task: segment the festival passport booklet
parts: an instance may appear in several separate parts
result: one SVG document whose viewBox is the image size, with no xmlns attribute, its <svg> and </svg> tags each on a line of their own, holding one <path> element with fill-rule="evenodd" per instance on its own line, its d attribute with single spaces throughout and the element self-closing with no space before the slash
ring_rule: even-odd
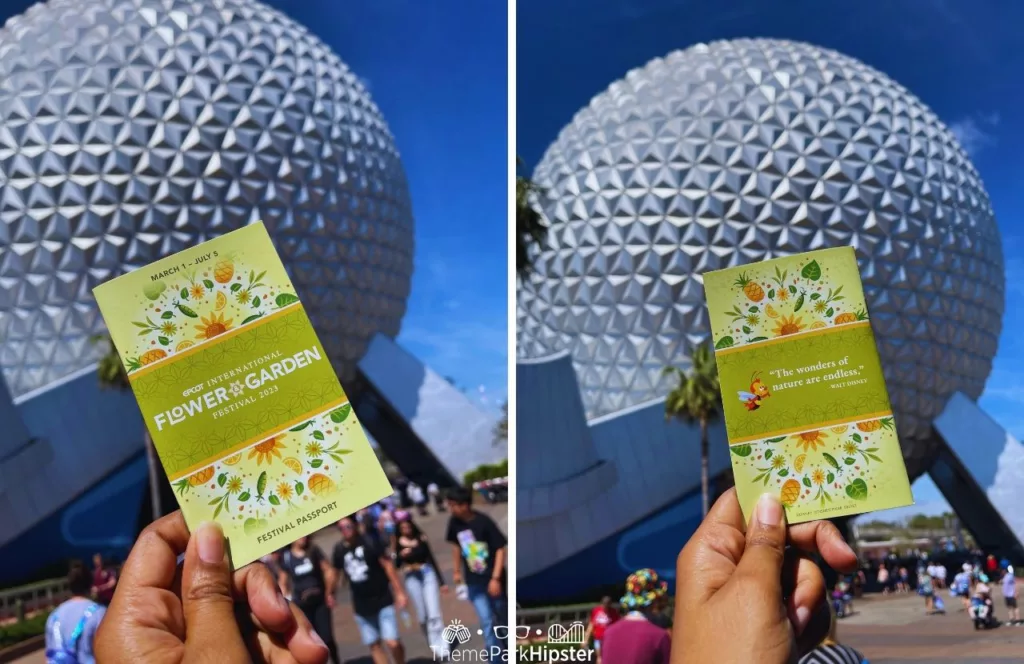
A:
<svg viewBox="0 0 1024 664">
<path fill-rule="evenodd" d="M 96 288 L 94 293 L 166 473 L 178 495 L 183 514 L 190 529 L 207 520 L 217 520 L 224 529 L 235 566 L 241 566 L 391 494 L 392 489 L 360 425 L 263 225 L 257 222 L 124 275 Z"/>
<path fill-rule="evenodd" d="M 726 430 L 739 500 L 748 519 L 761 493 L 775 492 L 785 506 L 789 524 L 908 505 L 913 501 L 853 249 L 846 247 L 822 250 L 704 274 L 704 279 L 723 401 Z"/>
</svg>

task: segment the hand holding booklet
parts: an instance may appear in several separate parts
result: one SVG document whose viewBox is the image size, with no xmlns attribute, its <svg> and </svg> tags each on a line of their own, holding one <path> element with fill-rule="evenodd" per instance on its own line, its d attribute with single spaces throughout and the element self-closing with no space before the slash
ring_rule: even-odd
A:
<svg viewBox="0 0 1024 664">
<path fill-rule="evenodd" d="M 908 505 L 913 501 L 853 249 L 837 247 L 704 274 L 704 279 L 721 388 L 726 429 L 738 496 L 747 519 L 761 493 L 774 492 L 785 506 L 789 524 Z"/>
<path fill-rule="evenodd" d="M 222 525 L 235 566 L 240 567 L 391 494 L 392 489 L 332 368 L 330 357 L 321 344 L 263 225 L 254 224 L 185 250 L 97 287 L 94 292 L 163 466 L 175 490 L 187 524 L 194 529 L 201 521 L 214 520 Z"/>
</svg>

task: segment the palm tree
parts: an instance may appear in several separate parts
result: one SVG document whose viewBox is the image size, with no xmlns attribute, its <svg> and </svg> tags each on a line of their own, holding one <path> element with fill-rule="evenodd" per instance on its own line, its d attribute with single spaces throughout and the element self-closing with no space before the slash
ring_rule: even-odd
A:
<svg viewBox="0 0 1024 664">
<path fill-rule="evenodd" d="M 99 345 L 104 344 L 106 351 L 97 363 L 99 384 L 103 388 L 111 388 L 121 390 L 129 389 L 130 383 L 120 358 L 109 336 L 105 335 L 95 335 L 90 339 L 93 344 Z M 147 457 L 152 513 L 153 521 L 163 516 L 161 501 L 161 489 L 162 473 L 157 454 L 148 430 L 144 426 L 144 441 Z"/>
<path fill-rule="evenodd" d="M 532 204 L 532 198 L 536 195 L 542 193 L 542 189 L 528 178 L 517 174 L 516 183 L 516 266 L 517 274 L 522 278 L 528 274 L 532 266 L 532 252 L 546 240 L 548 228 L 542 216 Z M 522 159 L 517 157 L 517 167 L 523 167 Z"/>
<path fill-rule="evenodd" d="M 665 402 L 666 420 L 677 419 L 690 424 L 696 422 L 700 424 L 701 438 L 701 483 L 703 515 L 707 515 L 709 507 L 708 423 L 717 416 L 721 406 L 720 388 L 716 362 L 709 344 L 704 344 L 697 348 L 692 355 L 690 369 L 684 370 L 674 367 L 666 367 L 662 374 L 676 376 L 677 384 L 668 395 Z"/>
</svg>

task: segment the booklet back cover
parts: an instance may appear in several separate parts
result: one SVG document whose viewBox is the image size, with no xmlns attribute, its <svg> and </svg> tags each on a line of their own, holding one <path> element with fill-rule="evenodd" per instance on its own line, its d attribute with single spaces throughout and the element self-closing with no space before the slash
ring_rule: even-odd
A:
<svg viewBox="0 0 1024 664">
<path fill-rule="evenodd" d="M 738 496 L 748 518 L 761 493 L 776 492 L 785 506 L 790 524 L 913 504 L 912 496 L 869 317 L 853 247 L 821 250 L 704 274 L 704 280 L 723 401 L 724 416 Z"/>
</svg>

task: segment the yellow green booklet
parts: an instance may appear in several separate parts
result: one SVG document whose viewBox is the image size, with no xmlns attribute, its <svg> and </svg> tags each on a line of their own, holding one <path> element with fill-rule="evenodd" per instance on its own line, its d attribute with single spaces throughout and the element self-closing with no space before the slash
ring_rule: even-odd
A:
<svg viewBox="0 0 1024 664">
<path fill-rule="evenodd" d="M 162 463 L 177 494 L 185 520 L 191 528 L 206 520 L 216 520 L 224 527 L 234 564 L 239 567 L 391 494 L 392 489 L 360 425 L 263 225 L 256 223 L 170 256 L 97 287 L 94 292 Z"/>
<path fill-rule="evenodd" d="M 725 421 L 738 497 L 748 518 L 760 494 L 776 492 L 785 506 L 790 524 L 908 505 L 913 501 L 853 249 L 846 247 L 822 250 L 704 274 L 704 279 L 721 388 Z"/>
</svg>

